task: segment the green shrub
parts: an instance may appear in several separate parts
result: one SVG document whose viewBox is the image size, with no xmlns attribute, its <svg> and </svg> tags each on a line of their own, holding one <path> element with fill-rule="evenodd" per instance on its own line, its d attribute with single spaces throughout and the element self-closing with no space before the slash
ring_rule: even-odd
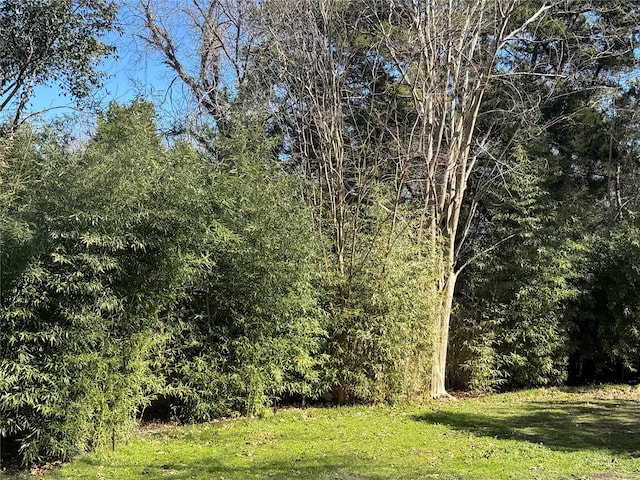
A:
<svg viewBox="0 0 640 480">
<path fill-rule="evenodd" d="M 20 456 L 24 464 L 66 457 L 124 434 L 131 426 L 138 410 L 158 387 L 148 368 L 150 351 L 163 339 L 159 336 L 159 315 L 181 298 L 185 280 L 196 272 L 192 250 L 204 233 L 198 220 L 202 217 L 200 165 L 197 157 L 184 154 L 179 148 L 169 151 L 162 146 L 156 133 L 153 108 L 138 100 L 126 108 L 114 104 L 100 117 L 96 134 L 84 148 L 69 154 L 62 145 L 35 139 L 29 131 L 22 132 L 9 156 L 3 176 L 15 184 L 14 200 L 3 217 L 0 352 L 0 436 L 15 436 L 20 446 Z"/>
<path fill-rule="evenodd" d="M 169 330 L 170 340 L 167 346 L 165 365 L 159 367 L 169 378 L 168 394 L 174 399 L 177 415 L 184 421 L 199 421 L 236 413 L 260 415 L 264 408 L 284 398 L 314 397 L 318 395 L 323 357 L 320 351 L 320 342 L 324 334 L 320 324 L 322 314 L 317 305 L 315 289 L 317 256 L 310 216 L 301 198 L 299 178 L 285 171 L 283 162 L 275 158 L 274 140 L 265 135 L 263 123 L 246 117 L 233 123 L 231 136 L 218 138 L 216 144 L 221 160 L 211 166 L 209 201 L 216 206 L 215 214 L 221 225 L 230 232 L 224 243 L 208 246 L 206 250 L 211 266 L 194 283 L 178 314 L 179 320 Z"/>
<path fill-rule="evenodd" d="M 361 232 L 346 274 L 342 275 L 335 271 L 327 270 L 325 278 L 323 303 L 329 315 L 328 326 L 329 337 L 326 348 L 331 361 L 329 371 L 334 387 L 334 396 L 337 401 L 392 402 L 398 400 L 414 400 L 424 395 L 430 385 L 431 373 L 433 330 L 440 305 L 437 283 L 439 270 L 434 249 L 428 242 L 418 242 L 410 221 L 393 227 L 385 211 L 370 207 L 370 225 Z"/>
</svg>

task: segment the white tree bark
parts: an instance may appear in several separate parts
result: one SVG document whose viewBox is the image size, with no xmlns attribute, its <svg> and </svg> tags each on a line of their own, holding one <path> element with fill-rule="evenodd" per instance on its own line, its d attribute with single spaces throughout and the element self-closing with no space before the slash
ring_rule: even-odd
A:
<svg viewBox="0 0 640 480">
<path fill-rule="evenodd" d="M 461 212 L 469 179 L 475 167 L 480 144 L 476 130 L 482 100 L 493 78 L 494 68 L 508 42 L 522 33 L 527 26 L 541 17 L 549 7 L 543 6 L 518 25 L 513 27 L 514 17 L 522 2 L 518 0 L 422 0 L 416 1 L 394 0 L 389 11 L 389 17 L 378 23 L 388 51 L 413 103 L 415 118 L 409 137 L 398 143 L 416 177 L 420 177 L 424 215 L 423 229 L 435 228 L 442 245 L 443 272 L 439 283 L 442 296 L 442 312 L 436 322 L 432 375 L 431 396 L 435 398 L 448 396 L 445 387 L 445 374 L 450 321 L 456 284 L 459 272 L 458 258 L 461 244 L 458 235 Z M 408 38 L 397 35 L 398 28 L 407 33 Z"/>
</svg>

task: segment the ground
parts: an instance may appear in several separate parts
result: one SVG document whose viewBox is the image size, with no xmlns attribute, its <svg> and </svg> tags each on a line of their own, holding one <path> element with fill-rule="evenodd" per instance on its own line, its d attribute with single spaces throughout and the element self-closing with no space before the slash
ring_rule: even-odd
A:
<svg viewBox="0 0 640 480">
<path fill-rule="evenodd" d="M 73 479 L 123 480 L 130 479 L 259 479 L 263 478 L 331 480 L 442 479 L 566 479 L 601 480 L 640 479 L 640 388 L 624 386 L 583 389 L 542 389 L 424 404 L 369 407 L 287 409 L 260 419 L 234 419 L 189 426 L 155 424 L 141 428 L 128 443 L 87 454 L 69 464 L 40 473 L 50 480 Z M 1 480 L 18 480 L 14 477 L 0 475 Z"/>
</svg>

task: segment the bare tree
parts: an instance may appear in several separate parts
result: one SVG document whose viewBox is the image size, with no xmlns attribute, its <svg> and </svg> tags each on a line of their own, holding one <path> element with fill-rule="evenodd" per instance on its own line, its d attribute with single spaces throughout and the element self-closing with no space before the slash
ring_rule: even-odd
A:
<svg viewBox="0 0 640 480">
<path fill-rule="evenodd" d="M 361 280 L 363 265 L 368 262 L 378 246 L 390 243 L 396 235 L 412 235 L 401 212 L 404 200 L 401 195 L 405 182 L 403 160 L 387 147 L 390 127 L 405 120 L 397 118 L 396 99 L 386 91 L 392 82 L 383 57 L 372 52 L 368 31 L 373 13 L 366 2 L 299 0 L 272 0 L 263 6 L 261 22 L 264 53 L 258 57 L 262 62 L 255 65 L 256 84 L 272 95 L 267 101 L 271 106 L 274 121 L 285 134 L 285 148 L 293 163 L 303 169 L 309 186 L 307 199 L 313 208 L 320 237 L 329 241 L 324 242 L 323 267 L 328 276 L 334 276 L 337 287 L 331 308 L 348 317 L 348 311 L 359 308 L 353 286 Z M 360 339 L 342 333 L 335 351 L 328 352 L 340 361 L 348 357 L 356 358 L 358 349 L 368 341 L 363 331 Z M 342 403 L 349 395 L 349 381 L 339 377 L 335 399 Z M 370 215 L 373 208 L 384 215 L 373 220 Z"/>
<path fill-rule="evenodd" d="M 255 34 L 252 27 L 253 11 L 256 4 L 251 0 L 201 0 L 168 2 L 151 0 L 140 0 L 139 9 L 144 25 L 143 33 L 139 35 L 153 51 L 157 52 L 178 81 L 184 85 L 195 100 L 198 112 L 207 114 L 214 121 L 219 132 L 225 133 L 229 119 L 231 101 L 246 81 L 247 65 L 250 60 L 255 41 Z"/>
<path fill-rule="evenodd" d="M 442 243 L 443 270 L 439 284 L 442 295 L 442 308 L 438 322 L 432 369 L 431 396 L 435 398 L 448 395 L 445 389 L 445 372 L 450 320 L 456 283 L 460 270 L 458 263 L 461 246 L 459 232 L 461 213 L 469 180 L 489 135 L 479 136 L 476 127 L 484 95 L 495 76 L 495 67 L 509 42 L 525 32 L 527 27 L 538 20 L 550 7 L 545 5 L 527 15 L 519 24 L 514 26 L 515 16 L 521 3 L 517 0 L 479 0 L 465 1 L 449 0 L 409 1 L 396 0 L 390 2 L 385 16 L 378 16 L 378 30 L 390 59 L 413 105 L 414 117 L 406 137 L 398 142 L 399 154 L 405 156 L 420 179 L 424 230 L 435 233 Z"/>
</svg>

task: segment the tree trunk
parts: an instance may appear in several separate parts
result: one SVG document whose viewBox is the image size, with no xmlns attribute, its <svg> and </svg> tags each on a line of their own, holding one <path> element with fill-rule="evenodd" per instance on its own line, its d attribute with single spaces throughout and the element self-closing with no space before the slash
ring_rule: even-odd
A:
<svg viewBox="0 0 640 480">
<path fill-rule="evenodd" d="M 453 306 L 453 301 L 455 286 L 457 279 L 457 273 L 450 271 L 443 280 L 442 299 L 441 309 L 437 320 L 436 331 L 434 342 L 434 351 L 432 369 L 431 392 L 431 397 L 435 399 L 451 396 L 446 392 L 445 383 L 445 376 L 449 334 L 449 328 L 450 318 Z"/>
</svg>

